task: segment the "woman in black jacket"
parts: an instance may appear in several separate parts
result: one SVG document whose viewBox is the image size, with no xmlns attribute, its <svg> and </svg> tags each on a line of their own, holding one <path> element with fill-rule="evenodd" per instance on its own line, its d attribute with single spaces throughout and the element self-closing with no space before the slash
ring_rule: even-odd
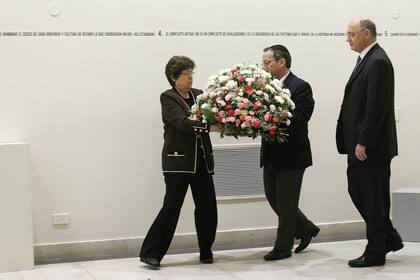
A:
<svg viewBox="0 0 420 280">
<path fill-rule="evenodd" d="M 195 206 L 195 223 L 200 251 L 200 261 L 204 263 L 213 263 L 213 257 L 211 248 L 215 238 L 217 222 L 217 210 L 214 186 L 212 175 L 214 174 L 214 164 L 212 147 L 209 135 L 209 127 L 199 121 L 190 119 L 190 109 L 194 105 L 196 96 L 203 91 L 192 88 L 193 77 L 195 64 L 190 58 L 182 56 L 173 56 L 166 65 L 165 74 L 172 88 L 162 93 L 160 97 L 162 112 L 162 118 L 164 126 L 164 143 L 162 153 L 162 166 L 166 188 L 166 192 L 162 208 L 152 225 L 143 242 L 140 253 L 140 261 L 152 266 L 157 267 L 167 251 L 174 235 L 180 212 L 189 185 L 190 186 Z M 211 131 L 216 131 L 218 127 L 210 126 Z"/>
</svg>

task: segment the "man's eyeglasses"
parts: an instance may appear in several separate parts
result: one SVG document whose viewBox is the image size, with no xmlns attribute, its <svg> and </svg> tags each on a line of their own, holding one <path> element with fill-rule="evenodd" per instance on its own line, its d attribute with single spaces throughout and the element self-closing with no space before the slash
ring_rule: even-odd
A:
<svg viewBox="0 0 420 280">
<path fill-rule="evenodd" d="M 262 60 L 262 64 L 265 66 L 268 66 L 269 65 L 274 61 L 276 60 L 264 60 L 263 62 Z"/>
</svg>

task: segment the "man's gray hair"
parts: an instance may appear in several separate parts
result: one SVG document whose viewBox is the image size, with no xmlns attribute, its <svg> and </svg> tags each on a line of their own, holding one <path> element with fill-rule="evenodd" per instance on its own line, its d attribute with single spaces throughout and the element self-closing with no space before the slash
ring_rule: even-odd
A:
<svg viewBox="0 0 420 280">
<path fill-rule="evenodd" d="M 360 25 L 362 29 L 364 29 L 369 30 L 374 37 L 376 37 L 377 36 L 376 27 L 375 23 L 371 20 L 369 19 L 361 19 L 360 21 Z"/>
</svg>

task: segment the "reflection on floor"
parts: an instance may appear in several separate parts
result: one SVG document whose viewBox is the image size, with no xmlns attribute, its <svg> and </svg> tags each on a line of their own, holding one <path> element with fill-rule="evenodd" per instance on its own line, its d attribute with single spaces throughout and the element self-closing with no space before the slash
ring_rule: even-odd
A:
<svg viewBox="0 0 420 280">
<path fill-rule="evenodd" d="M 270 262 L 264 261 L 262 258 L 271 248 L 260 248 L 214 252 L 215 264 L 201 264 L 198 260 L 198 254 L 190 254 L 168 255 L 162 261 L 160 269 L 152 269 L 139 262 L 138 258 L 106 260 L 36 266 L 33 270 L 8 273 L 0 273 L 0 280 L 71 280 L 75 279 L 92 280 L 127 280 L 142 279 L 146 280 L 185 279 L 191 280 L 196 279 L 220 280 L 229 279 L 254 279 L 258 280 L 283 279 L 291 280 L 298 279 L 306 279 L 329 280 L 336 279 L 343 280 L 366 279 L 371 280 L 388 279 L 409 280 L 420 279 L 420 243 L 405 243 L 405 248 L 397 252 L 388 254 L 386 265 L 381 267 L 365 268 L 350 268 L 346 265 L 348 260 L 359 256 L 363 250 L 365 241 L 361 240 L 354 241 L 319 243 L 312 244 L 303 252 L 285 260 Z"/>
</svg>

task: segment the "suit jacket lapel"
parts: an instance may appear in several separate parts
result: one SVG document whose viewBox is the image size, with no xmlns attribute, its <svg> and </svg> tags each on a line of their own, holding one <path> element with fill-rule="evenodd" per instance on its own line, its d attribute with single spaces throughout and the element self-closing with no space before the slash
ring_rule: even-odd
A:
<svg viewBox="0 0 420 280">
<path fill-rule="evenodd" d="M 379 44 L 377 42 L 368 52 L 365 56 L 361 61 L 357 68 L 351 75 L 346 85 L 346 90 L 354 80 L 360 73 L 362 71 L 366 64 L 373 52 L 379 48 Z"/>
<path fill-rule="evenodd" d="M 291 81 L 294 79 L 295 75 L 290 71 L 289 75 L 286 78 L 283 83 L 283 88 L 288 88 Z"/>
</svg>

